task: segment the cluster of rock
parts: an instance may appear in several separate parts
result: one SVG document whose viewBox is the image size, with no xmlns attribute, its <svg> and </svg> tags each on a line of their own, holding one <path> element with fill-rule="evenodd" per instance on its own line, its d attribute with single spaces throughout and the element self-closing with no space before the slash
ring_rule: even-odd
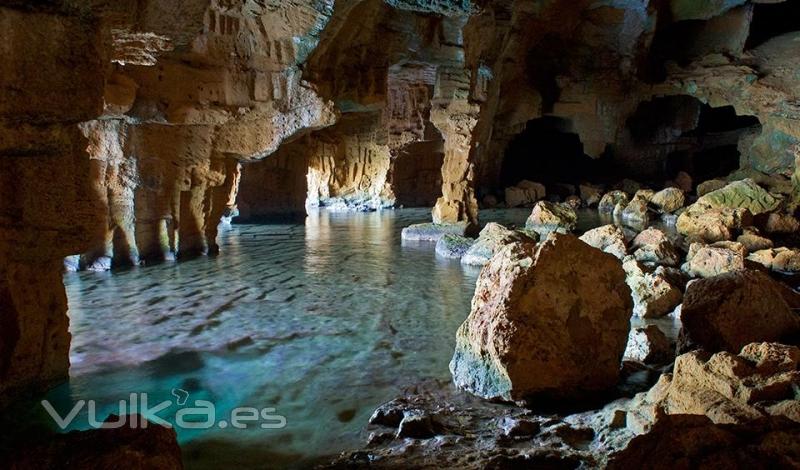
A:
<svg viewBox="0 0 800 470">
<path fill-rule="evenodd" d="M 410 396 L 417 411 L 401 413 L 391 422 L 373 417 L 372 426 L 395 428 L 391 433 L 375 431 L 368 455 L 378 461 L 463 464 L 472 458 L 501 465 L 581 465 L 630 468 L 661 454 L 670 465 L 677 461 L 664 442 L 685 459 L 719 458 L 724 462 L 769 462 L 781 466 L 793 461 L 800 448 L 783 437 L 800 435 L 800 367 L 800 315 L 800 294 L 770 276 L 770 271 L 796 272 L 798 249 L 775 247 L 776 226 L 792 227 L 789 202 L 748 180 L 702 185 L 704 193 L 687 208 L 688 195 L 674 186 L 658 192 L 636 188 L 632 194 L 616 189 L 597 198 L 598 210 L 613 215 L 616 222 L 573 236 L 579 214 L 568 202 L 529 201 L 533 208 L 523 231 L 488 223 L 476 240 L 449 235 L 439 241 L 436 253 L 461 258 L 463 264 L 482 266 L 469 315 L 458 330 L 450 368 L 455 386 L 483 399 L 515 403 L 526 408 L 483 409 L 475 404 L 463 412 L 475 424 L 467 429 L 453 408 L 431 410 L 430 397 Z M 631 399 L 616 400 L 602 409 L 554 418 L 536 414 L 532 408 L 619 393 L 631 377 L 644 373 L 653 387 Z M 678 338 L 670 338 L 655 324 L 631 328 L 632 318 L 641 323 L 665 317 L 681 326 Z M 675 433 L 704 437 L 716 451 L 673 439 Z M 362 454 L 349 454 L 337 463 L 354 464 Z M 780 447 L 764 446 L 762 439 L 780 439 Z M 663 228 L 641 227 L 659 218 Z M 476 420 L 489 429 L 478 430 Z M 493 415 L 496 425 L 487 424 Z"/>
</svg>

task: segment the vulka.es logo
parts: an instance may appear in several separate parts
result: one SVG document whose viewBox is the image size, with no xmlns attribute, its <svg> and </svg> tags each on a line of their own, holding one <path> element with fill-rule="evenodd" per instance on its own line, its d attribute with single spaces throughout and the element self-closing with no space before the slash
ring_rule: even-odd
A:
<svg viewBox="0 0 800 470">
<path fill-rule="evenodd" d="M 177 399 L 162 401 L 151 407 L 147 393 L 131 393 L 128 400 L 120 400 L 117 421 L 99 421 L 97 414 L 97 403 L 93 400 L 80 400 L 63 416 L 59 414 L 48 400 L 43 400 L 41 404 L 60 429 L 65 430 L 74 423 L 81 411 L 86 407 L 86 416 L 89 426 L 96 428 L 114 429 L 126 426 L 133 428 L 145 428 L 151 423 L 171 428 L 175 427 L 185 429 L 209 429 L 215 427 L 223 429 L 229 426 L 238 429 L 244 429 L 257 425 L 264 429 L 281 429 L 286 427 L 287 421 L 285 417 L 276 413 L 276 408 L 237 407 L 232 409 L 227 419 L 218 420 L 215 403 L 205 400 L 195 400 L 192 407 L 184 407 L 189 400 L 189 393 L 181 389 L 172 389 L 171 394 Z M 174 424 L 160 416 L 176 404 L 180 407 L 174 414 Z M 139 420 L 136 415 L 140 415 L 145 419 Z"/>
</svg>

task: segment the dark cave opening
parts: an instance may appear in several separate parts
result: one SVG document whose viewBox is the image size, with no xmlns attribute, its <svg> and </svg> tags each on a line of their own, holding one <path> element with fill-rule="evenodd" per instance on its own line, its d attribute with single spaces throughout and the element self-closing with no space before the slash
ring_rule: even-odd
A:
<svg viewBox="0 0 800 470">
<path fill-rule="evenodd" d="M 500 188 L 511 187 L 524 180 L 539 182 L 548 186 L 548 192 L 560 183 L 575 184 L 587 181 L 600 181 L 608 179 L 613 173 L 608 155 L 597 160 L 585 154 L 583 144 L 577 134 L 571 131 L 571 125 L 569 121 L 559 117 L 548 116 L 529 121 L 524 130 L 510 142 L 505 152 L 500 173 Z"/>
<path fill-rule="evenodd" d="M 695 19 L 676 21 L 659 21 L 650 47 L 646 67 L 641 68 L 642 80 L 661 83 L 666 77 L 665 64 L 671 61 L 683 66 L 698 58 L 708 54 L 717 53 L 738 56 L 745 48 L 752 9 L 752 5 L 747 4 L 730 10 L 722 14 L 706 20 Z"/>
<path fill-rule="evenodd" d="M 782 3 L 757 3 L 753 5 L 753 16 L 750 28 L 750 32 L 746 44 L 746 49 L 750 49 L 755 48 L 775 37 L 791 32 L 800 31 L 800 0 L 787 0 Z"/>
<path fill-rule="evenodd" d="M 442 192 L 442 167 L 444 159 L 443 144 L 442 140 L 432 140 L 413 143 L 404 147 L 394 159 L 392 175 L 392 184 L 398 206 L 411 207 L 432 207 Z"/>
<path fill-rule="evenodd" d="M 668 156 L 666 172 L 671 175 L 683 170 L 692 175 L 696 183 L 711 179 L 724 177 L 740 168 L 741 144 L 744 139 L 758 135 L 761 129 L 760 121 L 755 116 L 738 115 L 732 105 L 715 108 L 703 103 L 700 109 L 697 128 L 682 134 L 681 139 L 688 140 L 689 146 L 672 153 Z"/>
</svg>

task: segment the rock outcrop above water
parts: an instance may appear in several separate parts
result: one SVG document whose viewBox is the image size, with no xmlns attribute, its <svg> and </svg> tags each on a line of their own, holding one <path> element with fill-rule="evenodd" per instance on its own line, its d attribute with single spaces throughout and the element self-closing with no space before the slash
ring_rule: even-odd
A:
<svg viewBox="0 0 800 470">
<path fill-rule="evenodd" d="M 541 237 L 545 237 L 551 233 L 569 233 L 577 226 L 577 215 L 574 209 L 569 205 L 561 203 L 553 203 L 544 201 L 536 202 L 531 214 L 526 221 L 526 229 L 536 232 Z"/>
<path fill-rule="evenodd" d="M 570 235 L 552 234 L 537 247 L 529 243 L 513 243 L 501 249 L 484 269 L 479 278 L 470 314 L 458 331 L 456 350 L 450 366 L 455 384 L 481 397 L 514 401 L 522 401 L 541 396 L 560 398 L 606 390 L 616 383 L 628 333 L 632 305 L 623 270 L 616 258 L 590 246 Z"/>
</svg>

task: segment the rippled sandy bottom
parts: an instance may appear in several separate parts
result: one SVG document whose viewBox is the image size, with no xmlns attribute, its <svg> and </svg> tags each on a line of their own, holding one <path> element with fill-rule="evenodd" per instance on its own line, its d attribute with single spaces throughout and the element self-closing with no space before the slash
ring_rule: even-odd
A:
<svg viewBox="0 0 800 470">
<path fill-rule="evenodd" d="M 478 269 L 461 267 L 460 263 L 436 258 L 430 243 L 401 243 L 400 230 L 408 224 L 429 221 L 429 210 L 410 209 L 363 214 L 334 214 L 323 211 L 309 215 L 304 221 L 288 224 L 235 225 L 220 235 L 222 255 L 111 273 L 74 273 L 64 276 L 70 305 L 72 341 L 70 383 L 55 390 L 49 397 L 64 411 L 79 399 L 97 399 L 100 416 L 117 411 L 117 401 L 133 393 L 149 393 L 151 403 L 169 399 L 175 387 L 190 392 L 189 402 L 200 399 L 214 402 L 218 416 L 226 416 L 234 406 L 271 407 L 287 419 L 287 427 L 279 430 L 239 429 L 177 430 L 188 468 L 244 465 L 248 467 L 301 466 L 363 443 L 360 431 L 375 406 L 397 396 L 406 387 L 427 379 L 449 380 L 448 363 L 453 351 L 456 329 L 467 315 Z M 482 220 L 523 223 L 531 210 L 481 211 Z M 582 213 L 583 230 L 601 223 L 589 213 Z"/>
</svg>

